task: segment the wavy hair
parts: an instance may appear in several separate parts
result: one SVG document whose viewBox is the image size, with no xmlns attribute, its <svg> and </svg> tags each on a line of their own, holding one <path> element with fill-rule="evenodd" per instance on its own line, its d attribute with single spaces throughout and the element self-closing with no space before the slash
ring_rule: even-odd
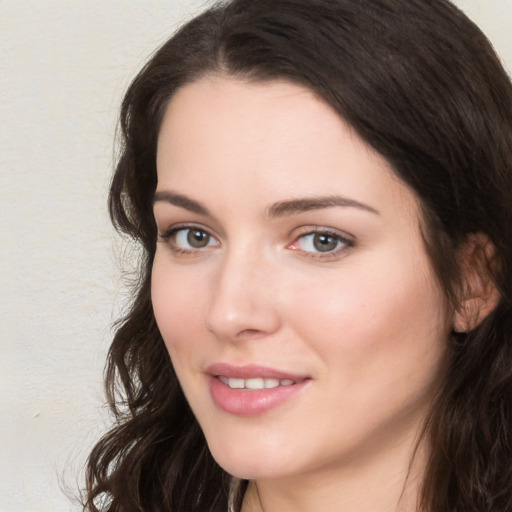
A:
<svg viewBox="0 0 512 512">
<path fill-rule="evenodd" d="M 88 460 L 85 509 L 91 512 L 165 511 L 196 512 L 226 512 L 232 479 L 213 461 L 202 433 L 182 393 L 153 314 L 150 296 L 150 279 L 157 235 L 152 209 L 155 188 L 157 136 L 166 105 L 178 89 L 210 73 L 256 81 L 285 80 L 311 88 L 346 120 L 362 139 L 388 160 L 397 176 L 416 192 L 422 206 L 426 248 L 449 303 L 457 309 L 460 285 L 458 249 L 472 234 L 483 233 L 495 248 L 494 263 L 487 269 L 500 293 L 499 305 L 477 326 L 468 333 L 453 333 L 450 342 L 450 364 L 424 430 L 431 451 L 421 492 L 421 506 L 432 512 L 504 512 L 512 510 L 512 86 L 491 46 L 480 30 L 447 0 L 233 0 L 216 5 L 186 24 L 154 54 L 129 87 L 121 109 L 122 146 L 110 189 L 109 208 L 115 227 L 138 242 L 142 252 L 133 303 L 127 316 L 118 323 L 105 372 L 108 401 L 116 419 L 113 429 L 96 444 Z M 240 507 L 245 483 L 237 481 L 234 504 L 233 511 Z"/>
</svg>

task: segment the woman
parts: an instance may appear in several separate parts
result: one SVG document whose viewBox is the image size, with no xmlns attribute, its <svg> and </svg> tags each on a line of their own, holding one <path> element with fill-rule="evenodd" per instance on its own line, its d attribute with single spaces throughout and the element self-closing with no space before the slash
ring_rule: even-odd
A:
<svg viewBox="0 0 512 512">
<path fill-rule="evenodd" d="M 87 509 L 115 511 L 345 511 L 504 511 L 512 509 L 512 312 L 511 308 L 512 214 L 512 88 L 485 36 L 447 0 L 235 0 L 211 9 L 187 24 L 155 54 L 131 85 L 124 100 L 121 117 L 124 145 L 111 186 L 110 209 L 115 226 L 142 244 L 139 287 L 131 311 L 118 328 L 110 353 L 106 377 L 110 403 L 118 421 L 114 429 L 97 444 L 89 459 Z"/>
</svg>

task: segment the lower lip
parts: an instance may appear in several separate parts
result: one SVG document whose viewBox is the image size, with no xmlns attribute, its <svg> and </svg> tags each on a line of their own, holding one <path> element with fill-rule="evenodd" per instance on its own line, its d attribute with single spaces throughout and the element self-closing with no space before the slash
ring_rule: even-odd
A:
<svg viewBox="0 0 512 512">
<path fill-rule="evenodd" d="M 256 416 L 264 413 L 288 401 L 303 389 L 309 380 L 305 380 L 299 383 L 288 386 L 281 386 L 259 390 L 233 389 L 223 383 L 217 378 L 212 376 L 210 379 L 210 392 L 214 402 L 219 408 L 228 413 L 240 416 Z"/>
</svg>

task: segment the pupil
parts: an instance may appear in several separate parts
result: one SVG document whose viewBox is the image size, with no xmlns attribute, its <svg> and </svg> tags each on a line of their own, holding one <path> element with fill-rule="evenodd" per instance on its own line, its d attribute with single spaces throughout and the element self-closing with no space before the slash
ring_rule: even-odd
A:
<svg viewBox="0 0 512 512">
<path fill-rule="evenodd" d="M 314 237 L 314 243 L 315 249 L 321 252 L 326 252 L 331 251 L 335 249 L 337 245 L 337 239 L 331 235 L 323 234 L 316 234 Z"/>
<path fill-rule="evenodd" d="M 202 231 L 198 230 L 190 230 L 187 236 L 187 240 L 190 245 L 195 248 L 204 247 L 208 244 L 210 238 L 208 234 Z"/>
</svg>

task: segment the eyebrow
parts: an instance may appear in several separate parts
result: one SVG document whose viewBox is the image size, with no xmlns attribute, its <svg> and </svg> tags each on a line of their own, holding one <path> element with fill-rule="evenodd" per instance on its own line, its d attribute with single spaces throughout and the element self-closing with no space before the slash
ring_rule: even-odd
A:
<svg viewBox="0 0 512 512">
<path fill-rule="evenodd" d="M 282 217 L 314 210 L 336 207 L 350 207 L 360 209 L 377 215 L 381 215 L 375 208 L 355 200 L 337 195 L 328 195 L 330 196 L 307 197 L 281 201 L 275 203 L 268 208 L 266 212 L 266 218 L 273 218 Z M 161 201 L 180 207 L 197 214 L 205 216 L 212 217 L 212 215 L 207 208 L 200 203 L 184 195 L 169 191 L 156 191 L 154 195 L 153 203 Z"/>
<path fill-rule="evenodd" d="M 153 200 L 153 204 L 160 201 L 166 202 L 175 206 L 180 207 L 187 210 L 197 214 L 205 216 L 212 217 L 212 216 L 208 209 L 202 205 L 198 202 L 184 195 L 175 193 L 170 191 L 156 191 Z"/>
<path fill-rule="evenodd" d="M 285 216 L 303 212 L 328 208 L 337 207 L 350 207 L 360 209 L 377 215 L 381 215 L 377 210 L 370 206 L 352 199 L 337 195 L 328 195 L 330 196 L 310 197 L 281 201 L 274 204 L 268 209 L 268 217 L 272 218 Z"/>
</svg>

